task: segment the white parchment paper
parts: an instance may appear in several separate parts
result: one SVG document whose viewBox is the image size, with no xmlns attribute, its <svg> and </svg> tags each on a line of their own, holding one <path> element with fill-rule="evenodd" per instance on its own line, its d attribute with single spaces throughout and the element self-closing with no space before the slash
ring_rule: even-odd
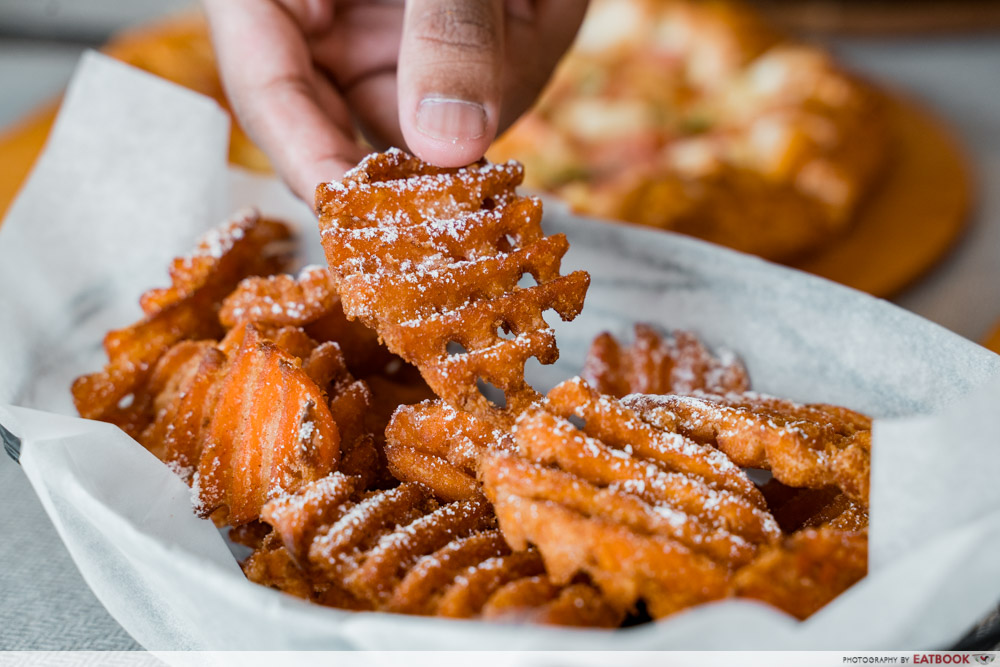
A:
<svg viewBox="0 0 1000 667">
<path fill-rule="evenodd" d="M 727 601 L 699 607 L 656 624 L 611 632 L 509 626 L 324 609 L 246 582 L 218 531 L 191 513 L 188 488 L 143 448 L 112 426 L 74 418 L 68 387 L 74 377 L 103 365 L 102 334 L 139 318 L 138 295 L 149 287 L 165 284 L 169 258 L 192 247 L 195 237 L 244 204 L 299 223 L 306 261 L 323 261 L 311 212 L 275 181 L 226 170 L 227 117 L 210 101 L 92 53 L 83 58 L 45 152 L 0 231 L 0 402 L 0 423 L 21 438 L 21 464 L 84 577 L 115 618 L 143 645 L 152 649 L 538 649 L 853 649 L 942 647 L 957 639 L 1000 598 L 1000 357 L 885 302 L 763 261 L 660 232 L 575 218 L 550 205 L 545 225 L 568 235 L 572 246 L 564 267 L 589 269 L 593 280 L 583 316 L 557 327 L 562 357 L 553 367 L 530 366 L 532 382 L 542 390 L 578 371 L 591 338 L 604 329 L 627 336 L 634 321 L 695 330 L 713 345 L 725 345 L 743 356 L 758 390 L 802 400 L 841 403 L 877 416 L 873 447 L 871 575 L 804 623 L 752 601 Z"/>
</svg>

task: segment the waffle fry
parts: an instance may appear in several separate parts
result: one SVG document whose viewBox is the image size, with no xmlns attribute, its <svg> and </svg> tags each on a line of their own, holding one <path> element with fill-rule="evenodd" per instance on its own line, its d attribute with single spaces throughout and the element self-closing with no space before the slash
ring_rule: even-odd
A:
<svg viewBox="0 0 1000 667">
<path fill-rule="evenodd" d="M 297 566 L 273 531 L 243 564 L 244 573 L 250 581 L 322 605 L 359 611 L 371 609 L 370 605 L 356 598 L 349 593 L 321 579 L 311 578 Z"/>
<path fill-rule="evenodd" d="M 268 326 L 303 326 L 322 318 L 339 305 L 339 297 L 332 284 L 328 271 L 321 267 L 306 267 L 297 278 L 286 274 L 267 276 L 255 276 L 244 279 L 224 301 L 219 314 L 220 321 L 228 329 L 247 322 Z"/>
<path fill-rule="evenodd" d="M 204 442 L 197 473 L 193 480 L 193 494 L 199 499 L 196 511 L 203 516 L 222 511 L 216 518 L 234 526 L 258 519 L 263 504 L 278 495 L 296 490 L 305 483 L 324 477 L 335 468 L 339 459 L 340 435 L 322 392 L 302 369 L 300 360 L 263 338 L 253 325 L 248 324 L 240 348 L 228 365 L 218 389 L 219 394 L 203 437 Z"/>
<path fill-rule="evenodd" d="M 537 199 L 518 197 L 514 189 L 524 176 L 519 164 L 480 164 L 460 169 L 439 170 L 397 150 L 370 156 L 341 181 L 318 186 L 316 197 L 324 248 L 348 317 L 360 319 L 378 332 L 390 350 L 417 366 L 435 393 L 452 405 L 488 419 L 510 419 L 539 396 L 524 380 L 523 362 L 533 356 L 543 363 L 553 363 L 558 355 L 553 332 L 541 316 L 550 307 L 566 320 L 573 319 L 582 307 L 590 276 L 583 272 L 560 276 L 560 261 L 568 246 L 564 235 L 544 237 L 539 225 L 541 206 Z M 476 387 L 480 378 L 504 391 L 506 407 L 493 405 Z M 528 273 L 538 282 L 532 287 L 518 287 L 518 282 Z M 465 351 L 449 355 L 448 343 L 459 343 Z M 500 332 L 514 336 L 506 340 Z"/>
<path fill-rule="evenodd" d="M 194 297 L 197 293 L 207 289 L 212 292 L 216 302 L 214 308 L 218 310 L 220 301 L 245 277 L 270 275 L 284 267 L 288 258 L 288 246 L 281 243 L 292 240 L 291 230 L 285 223 L 261 217 L 256 210 L 248 209 L 237 214 L 218 228 L 210 231 L 200 239 L 194 251 L 188 255 L 174 259 L 169 269 L 171 287 L 148 290 L 139 300 L 145 315 L 152 316 L 172 305 Z"/>
<path fill-rule="evenodd" d="M 870 462 L 871 419 L 866 416 L 842 407 L 820 404 L 804 405 L 785 400 L 753 393 L 739 395 L 651 396 L 636 395 L 625 399 L 625 403 L 637 411 L 643 419 L 661 428 L 680 433 L 699 442 L 715 445 L 740 466 L 770 469 L 774 477 L 788 486 L 814 488 L 835 485 L 854 501 L 867 505 Z"/>
<path fill-rule="evenodd" d="M 305 573 L 297 566 L 286 549 L 281 546 L 280 542 L 272 532 L 242 565 L 244 573 L 250 581 L 285 592 L 296 597 L 315 600 L 319 585 L 309 580 Z"/>
<path fill-rule="evenodd" d="M 300 493 L 273 501 L 264 507 L 263 516 L 274 528 L 275 539 L 257 551 L 246 569 L 258 581 L 305 598 L 302 581 L 328 596 L 331 590 L 367 608 L 404 613 L 469 618 L 479 616 L 488 604 L 493 614 L 516 613 L 543 621 L 581 624 L 591 621 L 613 626 L 621 621 L 621 611 L 615 611 L 594 589 L 582 584 L 562 596 L 563 588 L 550 583 L 547 595 L 514 597 L 508 592 L 494 601 L 495 594 L 521 579 L 544 577 L 544 563 L 534 551 L 511 553 L 499 532 L 492 527 L 494 519 L 488 503 L 482 497 L 440 505 L 423 485 L 407 483 L 389 491 L 358 493 L 358 479 L 337 473 L 306 486 Z M 287 573 L 288 564 L 295 564 L 300 574 Z M 567 600 L 579 605 L 573 612 Z M 304 591 L 315 600 L 318 594 Z"/>
<path fill-rule="evenodd" d="M 804 528 L 830 527 L 842 530 L 858 531 L 868 528 L 869 518 L 867 506 L 850 498 L 835 487 L 827 487 L 820 489 L 806 489 L 789 487 L 773 479 L 762 487 L 762 491 L 773 514 L 784 532 L 791 533 Z"/>
<path fill-rule="evenodd" d="M 303 387 L 308 387 L 317 408 L 322 416 L 328 410 L 339 435 L 340 471 L 359 477 L 365 487 L 393 485 L 379 445 L 391 412 L 408 399 L 419 401 L 427 395 L 420 386 L 408 388 L 374 376 L 379 392 L 374 396 L 367 382 L 355 379 L 349 370 L 339 345 L 334 342 L 316 343 L 299 327 L 284 327 L 265 335 L 253 325 L 243 325 L 238 332 L 232 331 L 217 347 L 213 341 L 181 342 L 165 354 L 156 368 L 149 383 L 151 391 L 155 390 L 156 419 L 139 436 L 138 440 L 191 484 L 194 469 L 216 466 L 219 462 L 214 451 L 202 456 L 205 445 L 212 440 L 213 418 L 223 381 L 238 382 L 247 379 L 228 380 L 231 374 L 243 372 L 228 363 L 223 349 L 228 349 L 235 360 L 247 346 L 272 344 L 282 356 L 282 364 L 301 368 L 294 373 Z M 255 489 L 254 493 L 274 493 L 268 482 L 241 472 L 241 485 Z M 287 409 L 300 397 L 293 391 L 276 400 L 274 412 Z M 273 443 L 264 446 L 252 432 L 249 446 L 268 449 Z M 273 451 L 265 457 L 273 459 Z"/>
<path fill-rule="evenodd" d="M 377 335 L 362 324 L 349 322 L 343 312 L 340 299 L 327 268 L 311 266 L 305 268 L 295 277 L 285 274 L 251 277 L 244 279 L 222 305 L 219 317 L 223 325 L 231 331 L 240 331 L 243 323 L 252 322 L 261 330 L 273 330 L 291 326 L 302 328 L 314 341 L 323 342 L 336 341 L 341 348 L 352 372 L 361 375 L 379 371 L 392 360 L 392 355 L 379 343 Z"/>
<path fill-rule="evenodd" d="M 197 367 L 199 359 L 206 349 L 213 346 L 214 341 L 181 341 L 164 352 L 155 365 L 141 392 L 136 394 L 131 405 L 126 412 L 134 415 L 135 421 L 127 428 L 122 428 L 162 460 L 165 449 L 161 436 L 150 438 L 149 434 L 154 431 L 153 424 L 157 420 L 162 420 L 164 412 L 183 396 L 186 391 L 185 385 L 190 382 L 192 373 Z"/>
<path fill-rule="evenodd" d="M 202 434 L 213 410 L 218 396 L 218 381 L 225 363 L 225 356 L 208 342 L 195 343 L 197 351 L 184 366 L 171 376 L 166 387 L 157 395 L 156 402 L 160 406 L 154 421 L 139 437 L 139 442 L 173 469 L 176 474 L 189 483 L 200 459 L 203 445 Z M 161 370 L 168 353 L 156 370 Z M 174 350 L 186 344 L 179 343 Z"/>
<path fill-rule="evenodd" d="M 390 471 L 398 479 L 405 482 L 419 482 L 430 488 L 439 499 L 447 501 L 468 499 L 480 495 L 476 474 L 480 457 L 489 448 L 508 447 L 509 435 L 505 432 L 494 429 L 467 413 L 458 411 L 438 399 L 398 409 L 386 430 L 386 452 Z"/>
<path fill-rule="evenodd" d="M 452 540 L 489 528 L 493 520 L 488 505 L 479 498 L 439 507 L 426 488 L 416 484 L 404 484 L 391 490 L 378 493 L 344 508 L 344 513 L 315 540 L 309 549 L 309 562 L 331 579 L 342 582 L 348 591 L 379 605 L 390 596 L 405 570 L 421 556 L 431 553 L 446 545 Z"/>
<path fill-rule="evenodd" d="M 487 497 L 492 501 L 506 539 L 516 549 L 532 544 L 538 548 L 555 583 L 564 583 L 584 571 L 614 604 L 627 608 L 643 598 L 655 618 L 688 606 L 723 596 L 730 569 L 751 561 L 759 544 L 774 543 L 780 533 L 756 486 L 722 453 L 679 436 L 654 429 L 621 404 L 596 392 L 577 378 L 553 388 L 544 406 L 529 409 L 519 417 L 515 434 L 517 453 L 486 452 L 479 471 Z M 570 423 L 569 417 L 583 419 L 582 430 Z"/>
<path fill-rule="evenodd" d="M 482 615 L 485 619 L 509 622 L 526 622 L 570 626 L 614 628 L 622 623 L 623 613 L 603 598 L 598 590 L 587 584 L 555 585 L 548 576 L 532 576 L 513 581 L 498 589 L 483 606 Z"/>
<path fill-rule="evenodd" d="M 306 569 L 309 548 L 320 529 L 328 525 L 341 514 L 345 505 L 359 493 L 361 486 L 358 478 L 340 473 L 335 473 L 304 486 L 298 493 L 284 495 L 266 504 L 262 511 L 261 519 L 273 527 L 291 558 L 302 568 Z"/>
<path fill-rule="evenodd" d="M 284 261 L 283 252 L 275 250 L 275 243 L 290 239 L 290 230 L 282 223 L 264 219 L 252 211 L 235 218 L 203 237 L 192 254 L 175 260 L 170 268 L 172 286 L 151 290 L 140 299 L 146 317 L 131 326 L 108 333 L 103 344 L 110 361 L 102 371 L 77 378 L 72 387 L 74 402 L 80 416 L 120 424 L 133 436 L 137 436 L 152 418 L 142 412 L 147 399 L 141 396 L 143 386 L 158 359 L 176 343 L 183 340 L 215 338 L 223 332 L 215 315 L 222 300 L 246 275 L 271 273 L 280 269 Z"/>
<path fill-rule="evenodd" d="M 610 333 L 604 333 L 595 338 L 587 355 L 582 376 L 592 386 L 603 394 L 619 397 L 634 393 L 645 394 L 684 394 L 699 390 L 724 394 L 749 390 L 749 378 L 744 367 L 736 357 L 727 351 L 720 352 L 719 356 L 713 356 L 695 335 L 684 331 L 675 331 L 672 338 L 665 338 L 649 325 L 635 324 L 635 340 L 631 346 L 623 346 Z"/>
<path fill-rule="evenodd" d="M 868 547 L 867 530 L 855 531 L 824 527 L 805 529 L 787 538 L 780 544 L 765 548 L 753 562 L 735 573 L 731 588 L 732 595 L 762 600 L 800 619 L 807 618 L 866 575 Z"/>
</svg>

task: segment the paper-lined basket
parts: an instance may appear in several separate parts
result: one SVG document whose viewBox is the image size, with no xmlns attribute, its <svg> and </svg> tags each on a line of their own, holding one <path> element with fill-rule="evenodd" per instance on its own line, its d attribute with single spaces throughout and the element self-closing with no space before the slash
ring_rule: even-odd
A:
<svg viewBox="0 0 1000 667">
<path fill-rule="evenodd" d="M 633 321 L 696 331 L 711 345 L 728 347 L 744 358 L 757 390 L 802 400 L 842 404 L 875 416 L 872 472 L 871 575 L 804 623 L 749 601 L 721 601 L 658 622 L 612 633 L 347 612 L 317 607 L 246 581 L 225 542 L 210 523 L 193 517 L 187 486 L 136 443 L 112 426 L 73 418 L 68 387 L 73 377 L 101 367 L 103 333 L 138 318 L 138 293 L 165 282 L 168 259 L 192 246 L 195 236 L 247 203 L 300 224 L 304 263 L 322 261 L 314 219 L 278 182 L 226 170 L 226 117 L 212 102 L 101 57 L 88 54 L 73 82 L 49 145 L 0 232 L 0 305 L 8 320 L 0 330 L 0 423 L 20 440 L 20 462 L 86 580 L 117 620 L 144 646 L 155 649 L 558 649 L 779 649 L 941 647 L 960 637 L 1000 599 L 1000 374 L 1000 357 L 882 301 L 813 277 L 689 239 L 645 229 L 574 218 L 556 204 L 547 205 L 546 231 L 567 233 L 571 246 L 564 268 L 590 270 L 592 283 L 584 312 L 574 323 L 556 325 L 562 357 L 554 366 L 529 365 L 529 379 L 542 391 L 578 372 L 591 339 L 605 329 L 628 338 Z"/>
</svg>

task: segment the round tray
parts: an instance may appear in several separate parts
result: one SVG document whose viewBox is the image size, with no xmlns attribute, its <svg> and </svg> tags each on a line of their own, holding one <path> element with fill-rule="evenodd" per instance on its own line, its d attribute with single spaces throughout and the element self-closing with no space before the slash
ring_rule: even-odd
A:
<svg viewBox="0 0 1000 667">
<path fill-rule="evenodd" d="M 997 29 L 1000 25 L 1000 3 L 993 0 L 779 0 L 754 0 L 753 4 L 773 22 L 793 31 L 855 35 L 887 35 L 971 33 Z"/>
</svg>

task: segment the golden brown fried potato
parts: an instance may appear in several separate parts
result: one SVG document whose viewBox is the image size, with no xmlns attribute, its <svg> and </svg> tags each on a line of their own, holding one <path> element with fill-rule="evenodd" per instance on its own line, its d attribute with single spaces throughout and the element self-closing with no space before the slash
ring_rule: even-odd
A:
<svg viewBox="0 0 1000 667">
<path fill-rule="evenodd" d="M 295 491 L 306 483 L 322 478 L 336 468 L 340 452 L 340 435 L 327 404 L 326 397 L 301 367 L 301 361 L 262 337 L 252 324 L 247 324 L 241 347 L 230 361 L 220 382 L 218 397 L 203 437 L 204 443 L 193 487 L 198 499 L 197 512 L 204 517 L 221 510 L 227 523 L 237 525 L 258 519 L 263 504 L 278 495 Z"/>
<path fill-rule="evenodd" d="M 535 551 L 512 552 L 494 526 L 494 519 L 488 503 L 481 497 L 441 505 L 421 484 L 407 483 L 386 491 L 360 493 L 357 480 L 336 472 L 264 507 L 263 516 L 274 528 L 274 540 L 257 551 L 248 572 L 255 580 L 301 596 L 326 596 L 326 604 L 343 607 L 331 598 L 329 590 L 345 597 L 350 606 L 414 614 L 468 618 L 480 616 L 488 606 L 492 613 L 552 623 L 613 626 L 621 622 L 623 613 L 604 599 L 594 587 L 578 582 L 571 587 L 557 586 L 544 577 L 544 563 Z M 515 594 L 505 587 L 528 578 L 544 589 L 543 593 Z M 288 571 L 293 564 L 298 573 Z"/>
<path fill-rule="evenodd" d="M 312 578 L 297 566 L 273 531 L 243 564 L 244 573 L 250 581 L 271 588 L 326 606 L 355 610 L 370 610 L 371 606 L 353 596 L 348 592 L 320 579 Z"/>
<path fill-rule="evenodd" d="M 775 478 L 789 486 L 819 489 L 830 485 L 836 486 L 855 501 L 867 506 L 869 485 L 871 420 L 866 416 L 842 407 L 822 404 L 802 405 L 791 401 L 753 393 L 739 395 L 632 396 L 625 400 L 645 420 L 656 426 L 717 447 L 741 466 L 770 469 Z"/>
<path fill-rule="evenodd" d="M 320 319 L 339 306 L 340 299 L 333 285 L 328 271 L 321 267 L 309 267 L 296 277 L 285 274 L 269 276 L 256 276 L 244 279 L 232 294 L 225 299 L 219 314 L 220 321 L 228 330 L 242 323 L 251 322 L 258 325 L 282 327 L 287 326 L 301 327 Z"/>
<path fill-rule="evenodd" d="M 517 453 L 487 452 L 480 463 L 480 474 L 487 497 L 493 502 L 502 532 L 514 548 L 536 545 L 555 583 L 568 583 L 574 576 L 585 572 L 617 607 L 630 607 L 643 598 L 654 618 L 724 595 L 730 569 L 752 560 L 758 545 L 773 543 L 781 535 L 757 488 L 723 453 L 677 435 L 656 430 L 614 399 L 599 394 L 577 378 L 553 388 L 543 406 L 531 408 L 518 417 L 515 434 Z M 584 421 L 579 429 L 569 421 L 571 417 Z"/>
<path fill-rule="evenodd" d="M 539 397 L 523 378 L 523 365 L 530 356 L 551 364 L 558 356 L 554 335 L 541 314 L 551 308 L 567 321 L 579 313 L 590 278 L 584 271 L 560 276 L 560 261 L 568 246 L 564 235 L 544 237 L 540 228 L 541 206 L 537 199 L 518 197 L 514 189 L 523 176 L 518 164 L 479 164 L 459 169 L 438 169 L 396 150 L 370 156 L 342 180 L 317 187 L 316 199 L 325 251 L 348 317 L 360 319 L 378 332 L 390 350 L 417 366 L 435 393 L 452 405 L 485 418 L 508 419 Z M 476 387 L 480 378 L 505 392 L 506 408 L 492 405 Z M 538 284 L 526 288 L 517 284 L 528 273 Z M 448 345 L 460 344 L 464 350 L 450 355 Z"/>
<path fill-rule="evenodd" d="M 645 394 L 686 394 L 698 390 L 721 394 L 744 392 L 750 388 L 749 378 L 741 362 L 732 353 L 721 353 L 717 356 L 712 355 L 694 334 L 676 330 L 671 338 L 663 337 L 649 325 L 635 324 L 635 340 L 630 346 L 624 347 L 610 334 L 604 333 L 595 338 L 588 353 L 582 376 L 592 386 L 603 394 L 619 397 L 634 393 Z"/>
<path fill-rule="evenodd" d="M 804 529 L 787 538 L 780 544 L 765 548 L 755 560 L 735 573 L 731 588 L 732 595 L 762 600 L 800 619 L 807 618 L 866 575 L 868 548 L 867 530 L 843 530 L 830 527 Z"/>
<path fill-rule="evenodd" d="M 174 260 L 170 270 L 172 285 L 166 288 L 150 290 L 140 299 L 145 315 L 144 319 L 126 328 L 110 332 L 103 343 L 110 361 L 101 372 L 79 377 L 73 384 L 72 390 L 76 407 L 81 417 L 134 425 L 129 431 L 135 437 L 151 420 L 153 415 L 135 414 L 146 402 L 139 394 L 159 358 L 176 343 L 183 340 L 216 338 L 223 332 L 216 315 L 222 301 L 244 277 L 254 274 L 268 274 L 280 269 L 284 262 L 284 253 L 273 249 L 276 243 L 289 240 L 291 232 L 283 223 L 261 218 L 254 212 L 247 212 L 206 235 L 191 255 Z M 131 397 L 132 408 L 120 406 Z"/>
<path fill-rule="evenodd" d="M 212 345 L 198 344 L 200 350 L 184 367 L 170 377 L 170 382 L 164 390 L 157 395 L 156 402 L 160 407 L 152 424 L 140 435 L 139 442 L 166 463 L 188 483 L 198 466 L 204 444 L 203 435 L 209 423 L 218 398 L 219 387 L 218 382 L 225 365 L 225 356 Z M 181 342 L 175 349 L 186 344 Z"/>
<path fill-rule="evenodd" d="M 509 434 L 496 430 L 467 413 L 456 410 L 439 399 L 404 407 L 396 411 L 386 431 L 386 452 L 390 470 L 397 479 L 406 482 L 419 482 L 430 488 L 439 499 L 449 501 L 466 499 L 481 495 L 476 475 L 480 458 L 487 449 L 509 447 Z"/>
<path fill-rule="evenodd" d="M 232 294 L 225 299 L 220 311 L 220 321 L 230 331 L 221 348 L 229 353 L 236 348 L 245 322 L 252 322 L 260 331 L 272 333 L 292 327 L 300 330 L 316 343 L 335 342 L 340 346 L 349 369 L 355 374 L 362 375 L 381 371 L 395 357 L 379 342 L 377 334 L 361 324 L 348 322 L 328 270 L 320 267 L 306 267 L 296 278 L 286 274 L 250 277 L 243 280 Z"/>
<path fill-rule="evenodd" d="M 487 619 L 508 622 L 529 622 L 545 624 L 572 626 L 614 628 L 622 623 L 624 615 L 621 609 L 614 607 L 593 585 L 578 583 L 563 586 L 555 585 L 548 576 L 541 575 L 517 579 L 503 586 L 492 595 L 482 609 L 482 616 Z"/>
</svg>

